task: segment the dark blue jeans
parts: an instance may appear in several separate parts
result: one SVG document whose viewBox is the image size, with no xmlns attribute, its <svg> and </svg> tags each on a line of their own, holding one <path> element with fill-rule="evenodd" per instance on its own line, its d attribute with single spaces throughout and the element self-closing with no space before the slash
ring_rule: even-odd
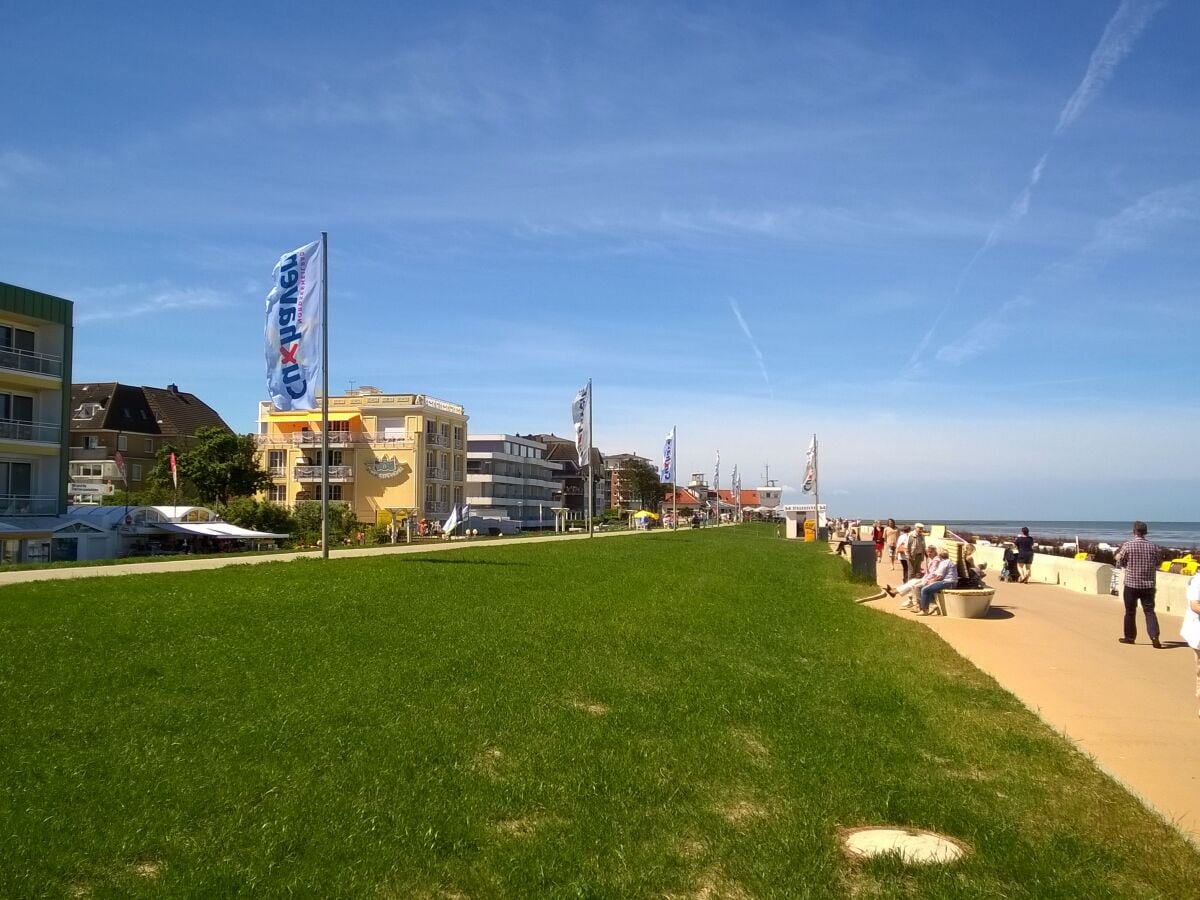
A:
<svg viewBox="0 0 1200 900">
<path fill-rule="evenodd" d="M 921 612 L 926 612 L 938 593 L 947 588 L 954 587 L 956 582 L 947 579 L 931 583 L 922 588 L 918 602 L 919 607 Z"/>
<path fill-rule="evenodd" d="M 1123 599 L 1125 607 L 1124 624 L 1124 637 L 1128 640 L 1135 640 L 1137 635 L 1136 616 L 1137 605 L 1141 604 L 1145 616 L 1147 633 L 1152 641 L 1159 640 L 1160 631 L 1155 609 L 1156 588 L 1143 588 L 1123 587 Z"/>
</svg>

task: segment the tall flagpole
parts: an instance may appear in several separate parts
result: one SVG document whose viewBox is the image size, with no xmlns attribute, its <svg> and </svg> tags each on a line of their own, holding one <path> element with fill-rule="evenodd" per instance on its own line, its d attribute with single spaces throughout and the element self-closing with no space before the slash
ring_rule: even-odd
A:
<svg viewBox="0 0 1200 900">
<path fill-rule="evenodd" d="M 678 526 L 677 515 L 677 472 L 678 462 L 677 427 L 673 425 L 672 436 L 672 497 L 673 501 L 672 510 L 672 526 L 673 530 L 677 530 Z"/>
<path fill-rule="evenodd" d="M 322 472 L 321 476 L 322 490 L 321 519 L 322 551 L 322 559 L 329 559 L 329 532 L 328 523 L 329 501 L 329 472 L 328 365 L 328 267 L 327 232 L 321 231 L 322 256 L 322 262 L 322 401 Z"/>
<path fill-rule="evenodd" d="M 814 432 L 813 439 L 813 484 L 815 508 L 816 532 L 815 536 L 819 541 L 819 534 L 821 526 L 820 519 L 819 483 L 817 437 Z"/>
<path fill-rule="evenodd" d="M 594 438 L 592 427 L 592 409 L 594 402 L 594 397 L 592 389 L 592 381 L 589 377 L 587 393 L 587 408 L 588 422 L 587 426 L 588 442 L 588 531 L 589 537 L 594 537 L 594 493 L 593 450 Z"/>
</svg>

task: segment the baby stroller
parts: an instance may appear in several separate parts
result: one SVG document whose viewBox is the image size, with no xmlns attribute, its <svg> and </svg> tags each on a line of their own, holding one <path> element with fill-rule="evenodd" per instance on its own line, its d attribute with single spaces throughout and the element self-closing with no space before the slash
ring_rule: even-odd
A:
<svg viewBox="0 0 1200 900">
<path fill-rule="evenodd" d="M 1007 582 L 1014 582 L 1018 580 L 1019 576 L 1017 568 L 1017 552 L 1014 547 L 1009 547 L 1004 550 L 1002 568 L 1000 574 L 1000 581 Z"/>
</svg>

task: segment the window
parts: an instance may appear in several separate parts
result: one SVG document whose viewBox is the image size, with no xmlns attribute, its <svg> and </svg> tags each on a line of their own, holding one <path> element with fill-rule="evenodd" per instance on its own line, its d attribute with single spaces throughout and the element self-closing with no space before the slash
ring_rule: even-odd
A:
<svg viewBox="0 0 1200 900">
<path fill-rule="evenodd" d="M 329 430 L 331 435 L 335 432 L 343 433 L 344 434 L 350 432 L 350 425 L 349 421 L 335 421 L 329 423 Z"/>
<path fill-rule="evenodd" d="M 35 334 L 31 331 L 6 325 L 0 325 L 0 348 L 31 352 L 35 351 Z"/>
<path fill-rule="evenodd" d="M 83 403 L 73 414 L 73 419 L 78 420 L 87 420 L 91 418 L 102 408 L 101 404 L 94 402 Z"/>
<path fill-rule="evenodd" d="M 283 470 L 286 466 L 286 451 L 280 450 L 270 450 L 268 456 L 268 468 L 271 470 Z"/>
<path fill-rule="evenodd" d="M 432 469 L 436 467 L 436 454 L 432 451 L 427 451 L 426 460 L 426 466 L 427 470 Z"/>
<path fill-rule="evenodd" d="M 425 494 L 425 502 L 427 506 L 435 505 L 437 501 L 436 486 L 427 484 Z"/>
<path fill-rule="evenodd" d="M 450 427 L 448 423 L 443 423 L 440 427 L 441 433 L 443 437 L 450 438 Z"/>
<path fill-rule="evenodd" d="M 148 454 L 152 454 L 154 450 L 153 442 L 153 438 L 146 438 L 144 441 L 144 451 Z"/>
<path fill-rule="evenodd" d="M 446 505 L 449 503 L 450 495 L 448 486 L 444 485 L 440 487 L 440 497 L 442 505 Z"/>
<path fill-rule="evenodd" d="M 268 487 L 268 501 L 274 503 L 285 503 L 287 500 L 287 489 L 286 485 L 273 484 Z"/>
<path fill-rule="evenodd" d="M 0 495 L 7 495 L 17 497 L 27 497 L 31 496 L 32 474 L 32 464 L 19 462 L 0 462 Z"/>
<path fill-rule="evenodd" d="M 83 435 L 83 449 L 101 449 L 103 445 L 100 442 L 99 436 L 93 435 Z"/>
<path fill-rule="evenodd" d="M 343 485 L 337 484 L 333 484 L 329 486 L 329 499 L 332 501 L 340 501 L 343 499 L 342 490 Z M 315 498 L 319 500 L 322 499 L 321 484 L 314 485 L 313 491 Z"/>
<path fill-rule="evenodd" d="M 135 481 L 142 481 L 142 465 L 135 463 L 131 465 L 131 478 Z"/>
<path fill-rule="evenodd" d="M 449 455 L 443 452 L 440 456 L 440 467 L 443 473 L 449 471 Z"/>
<path fill-rule="evenodd" d="M 343 465 L 343 451 L 339 450 L 329 450 L 329 466 L 339 466 Z M 320 450 L 315 451 L 315 461 L 314 465 L 318 466 L 322 466 L 322 454 Z"/>
<path fill-rule="evenodd" d="M 426 434 L 437 434 L 437 425 L 436 421 L 432 420 L 426 420 Z"/>
<path fill-rule="evenodd" d="M 33 397 L 16 394 L 0 393 L 0 419 L 29 423 L 33 423 Z"/>
<path fill-rule="evenodd" d="M 99 462 L 93 463 L 83 463 L 73 462 L 71 465 L 71 477 L 89 477 L 98 478 L 104 476 L 104 464 Z"/>
<path fill-rule="evenodd" d="M 126 435 L 119 435 L 117 439 L 117 449 L 120 451 L 127 451 L 128 439 Z"/>
<path fill-rule="evenodd" d="M 454 503 L 463 503 L 463 491 L 461 487 L 454 487 Z"/>
</svg>

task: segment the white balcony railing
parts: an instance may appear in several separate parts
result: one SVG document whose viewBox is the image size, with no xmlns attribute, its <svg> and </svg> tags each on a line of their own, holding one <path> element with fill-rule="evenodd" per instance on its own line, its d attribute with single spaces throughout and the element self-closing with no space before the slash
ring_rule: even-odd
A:
<svg viewBox="0 0 1200 900">
<path fill-rule="evenodd" d="M 62 377 L 62 357 L 59 356 L 9 348 L 0 348 L 0 368 L 53 376 Z"/>
<path fill-rule="evenodd" d="M 446 436 L 438 433 L 430 432 L 425 433 L 426 442 L 427 446 L 448 448 L 450 445 L 450 439 Z"/>
<path fill-rule="evenodd" d="M 300 482 L 320 482 L 322 478 L 322 466 L 296 466 L 293 471 L 293 480 Z M 354 481 L 354 469 L 350 466 L 335 466 L 328 466 L 328 478 L 331 483 L 345 483 Z"/>
<path fill-rule="evenodd" d="M 425 470 L 426 478 L 433 480 L 449 480 L 449 474 L 448 469 L 434 466 L 436 467 L 427 467 Z"/>
<path fill-rule="evenodd" d="M 25 515 L 55 515 L 58 511 L 58 497 L 46 495 L 25 496 L 0 494 L 0 516 Z"/>
<path fill-rule="evenodd" d="M 56 424 L 27 422 L 9 419 L 0 419 L 0 440 L 8 440 L 29 441 L 47 443 L 58 443 L 61 432 L 60 426 Z"/>
</svg>

